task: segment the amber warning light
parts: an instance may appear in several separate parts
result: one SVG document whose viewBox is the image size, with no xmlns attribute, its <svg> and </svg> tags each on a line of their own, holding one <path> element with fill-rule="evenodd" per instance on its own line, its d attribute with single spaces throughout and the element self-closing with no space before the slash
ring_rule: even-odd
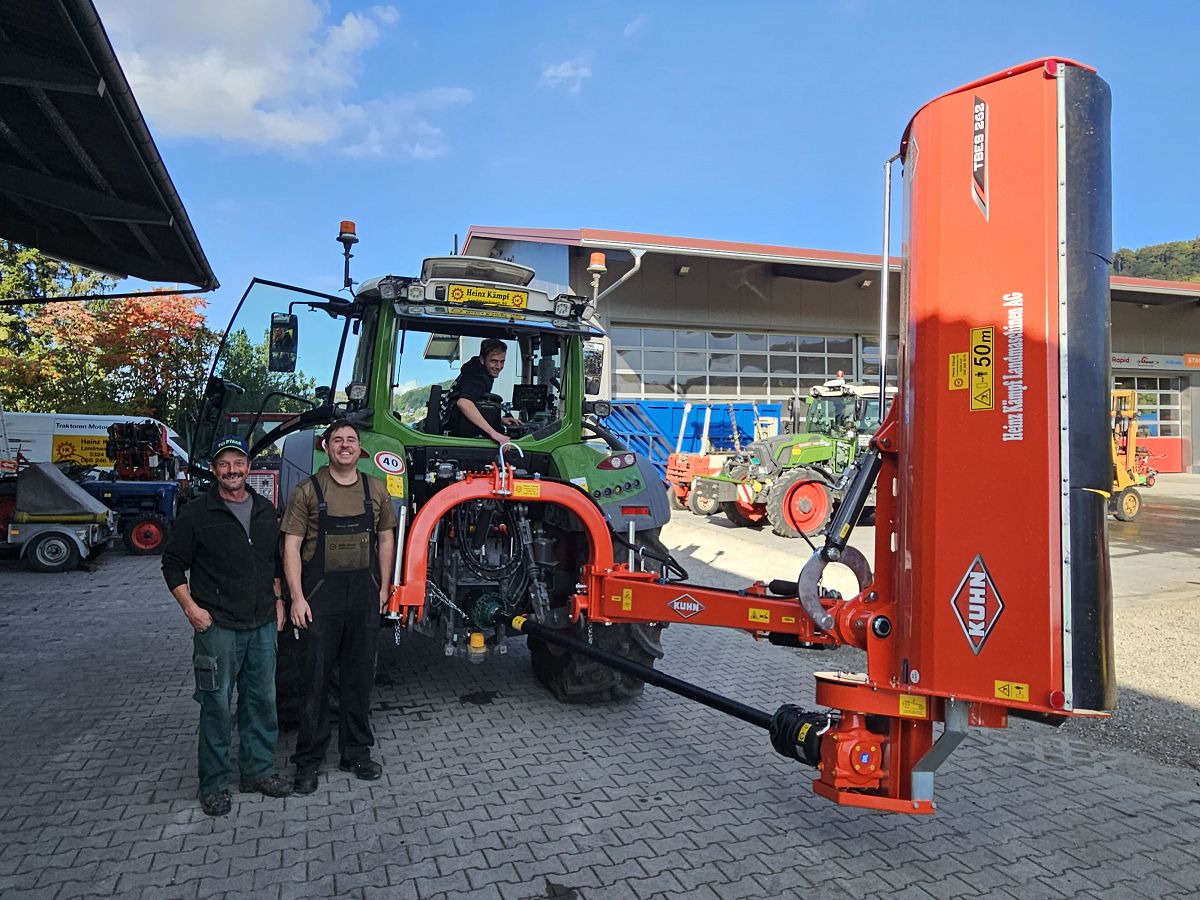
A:
<svg viewBox="0 0 1200 900">
<path fill-rule="evenodd" d="M 338 240 L 344 243 L 353 243 L 357 242 L 356 229 L 356 225 L 354 221 L 348 220 L 342 220 L 340 223 L 340 231 Z"/>
<path fill-rule="evenodd" d="M 606 273 L 606 258 L 604 252 L 594 252 L 590 254 L 590 260 L 587 272 L 602 274 Z"/>
</svg>

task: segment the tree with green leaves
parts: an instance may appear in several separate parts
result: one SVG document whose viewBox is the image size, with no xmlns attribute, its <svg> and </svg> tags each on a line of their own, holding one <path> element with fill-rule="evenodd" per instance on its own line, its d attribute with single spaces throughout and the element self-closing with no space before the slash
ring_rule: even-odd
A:
<svg viewBox="0 0 1200 900">
<path fill-rule="evenodd" d="M 1200 236 L 1194 239 L 1147 246 L 1132 250 L 1123 248 L 1114 255 L 1113 269 L 1115 273 L 1128 276 L 1167 280 L 1200 282 Z"/>
</svg>

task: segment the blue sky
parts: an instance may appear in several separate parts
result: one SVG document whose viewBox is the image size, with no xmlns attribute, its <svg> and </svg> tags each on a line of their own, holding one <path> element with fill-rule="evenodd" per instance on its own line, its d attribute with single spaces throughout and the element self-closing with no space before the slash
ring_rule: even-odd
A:
<svg viewBox="0 0 1200 900">
<path fill-rule="evenodd" d="M 1197 237 L 1200 190 L 1191 174 L 1200 142 L 1195 41 L 1200 32 L 1200 3 L 1049 3 L 695 2 L 371 4 L 293 0 L 215 0 L 194 4 L 141 0 L 95 1 L 222 287 L 213 297 L 213 319 L 222 321 L 252 274 L 331 291 L 341 286 L 340 246 L 334 241 L 341 218 L 358 221 L 355 277 L 415 273 L 423 256 L 446 252 L 470 224 L 606 228 L 878 253 L 882 161 L 894 152 L 907 121 L 924 102 L 953 87 L 1028 59 L 1054 54 L 1094 65 L 1113 88 L 1114 244 L 1128 247 Z"/>
</svg>

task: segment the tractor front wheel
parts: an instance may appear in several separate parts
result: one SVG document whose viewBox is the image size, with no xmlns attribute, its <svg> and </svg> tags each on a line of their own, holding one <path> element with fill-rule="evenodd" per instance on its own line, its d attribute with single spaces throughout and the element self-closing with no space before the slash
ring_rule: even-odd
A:
<svg viewBox="0 0 1200 900">
<path fill-rule="evenodd" d="M 761 528 L 767 520 L 766 506 L 755 504 L 749 504 L 738 501 L 725 501 L 720 504 L 723 512 L 734 525 L 740 527 Z"/>
<path fill-rule="evenodd" d="M 136 555 L 157 555 L 162 553 L 168 530 L 167 522 L 163 516 L 155 514 L 144 514 L 132 519 L 125 527 L 123 533 L 123 542 L 130 553 Z"/>
<path fill-rule="evenodd" d="M 720 505 L 718 501 L 710 497 L 703 496 L 693 489 L 689 492 L 687 500 L 687 508 L 695 515 L 708 517 L 719 511 Z"/>
<path fill-rule="evenodd" d="M 1141 506 L 1140 494 L 1134 487 L 1126 487 L 1116 497 L 1113 511 L 1116 518 L 1121 521 L 1128 522 L 1133 521 L 1140 512 Z"/>
<path fill-rule="evenodd" d="M 788 538 L 814 534 L 824 528 L 829 519 L 833 506 L 831 488 L 820 475 L 806 468 L 798 468 L 785 473 L 770 488 L 766 505 L 767 517 L 775 534 Z"/>
</svg>

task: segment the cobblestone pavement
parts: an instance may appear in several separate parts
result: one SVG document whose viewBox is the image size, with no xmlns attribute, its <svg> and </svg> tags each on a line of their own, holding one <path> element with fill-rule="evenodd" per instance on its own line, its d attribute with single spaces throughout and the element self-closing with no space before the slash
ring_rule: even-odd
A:
<svg viewBox="0 0 1200 900">
<path fill-rule="evenodd" d="M 1103 746 L 1072 733 L 1032 727 L 973 734 L 938 775 L 939 812 L 933 817 L 909 817 L 836 807 L 810 792 L 811 772 L 774 754 L 762 732 L 653 688 L 631 704 L 584 708 L 559 706 L 532 679 L 524 646 L 477 666 L 443 658 L 435 644 L 408 637 L 399 648 L 384 643 L 375 717 L 382 781 L 361 783 L 333 768 L 314 795 L 276 800 L 236 793 L 229 818 L 205 818 L 195 800 L 195 728 L 187 625 L 162 585 L 157 560 L 111 552 L 93 574 L 35 575 L 14 561 L 0 561 L 0 897 L 63 898 L 88 895 L 160 898 L 414 897 L 546 898 L 751 897 L 1184 897 L 1200 895 L 1200 787 L 1197 772 Z M 783 702 L 813 703 L 811 671 L 856 663 L 849 651 L 813 655 L 755 643 L 741 634 L 675 626 L 666 631 L 664 669 L 768 710 Z M 295 738 L 289 733 L 278 750 L 281 770 Z M 716 570 L 696 561 L 692 577 L 702 581 Z"/>
</svg>

